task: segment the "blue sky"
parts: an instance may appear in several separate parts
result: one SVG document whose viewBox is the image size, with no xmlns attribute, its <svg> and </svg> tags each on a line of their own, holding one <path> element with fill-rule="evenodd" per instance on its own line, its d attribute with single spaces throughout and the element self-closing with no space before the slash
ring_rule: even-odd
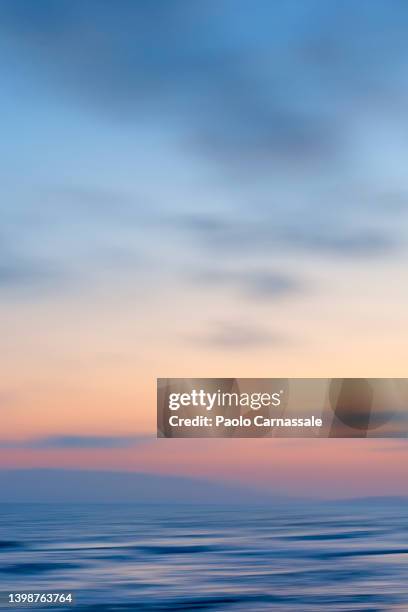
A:
<svg viewBox="0 0 408 612">
<path fill-rule="evenodd" d="M 246 267 L 265 275 L 265 292 L 273 294 L 272 261 L 281 254 L 299 252 L 299 257 L 339 257 L 383 255 L 402 242 L 401 214 L 406 204 L 405 156 L 407 143 L 405 115 L 408 81 L 406 69 L 408 9 L 403 1 L 321 2 L 118 2 L 74 2 L 41 0 L 37 2 L 1 2 L 2 138 L 3 217 L 4 221 L 2 292 L 21 284 L 35 289 L 38 283 L 62 281 L 92 273 L 103 264 L 121 268 L 124 262 L 153 264 L 165 252 L 171 269 L 197 282 L 215 272 L 229 274 L 229 266 L 219 264 L 231 254 L 239 271 L 232 283 L 247 288 Z M 278 277 L 287 274 L 290 288 L 298 281 L 282 268 Z M 144 264 L 134 276 L 143 278 Z"/>
</svg>

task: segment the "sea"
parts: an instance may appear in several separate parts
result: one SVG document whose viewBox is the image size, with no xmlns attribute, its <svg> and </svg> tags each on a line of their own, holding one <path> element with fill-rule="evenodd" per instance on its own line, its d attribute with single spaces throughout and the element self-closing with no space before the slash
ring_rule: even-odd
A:
<svg viewBox="0 0 408 612">
<path fill-rule="evenodd" d="M 363 503 L 346 502 L 311 504 L 298 502 L 260 507 L 243 507 L 195 506 L 76 505 L 0 504 L 0 556 L 1 610 L 45 609 L 83 611 L 234 611 L 257 612 L 268 610 L 287 612 L 371 611 L 408 611 L 408 507 L 401 500 L 388 503 L 374 501 Z M 73 593 L 75 600 L 73 604 L 8 604 L 8 593 L 44 592 Z"/>
</svg>

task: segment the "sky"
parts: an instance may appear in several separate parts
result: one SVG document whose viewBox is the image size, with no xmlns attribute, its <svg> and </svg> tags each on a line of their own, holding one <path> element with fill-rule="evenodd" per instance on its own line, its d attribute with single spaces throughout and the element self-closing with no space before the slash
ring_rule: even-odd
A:
<svg viewBox="0 0 408 612">
<path fill-rule="evenodd" d="M 406 345 L 408 192 L 407 55 L 408 4 L 403 0 L 233 0 L 132 1 L 0 0 L 0 181 L 0 330 L 2 341 L 0 377 L 0 467 L 65 467 L 145 471 L 231 479 L 291 493 L 306 489 L 305 476 L 311 474 L 313 495 L 407 493 L 405 444 L 383 441 L 244 441 L 155 440 L 155 377 L 404 377 Z"/>
</svg>

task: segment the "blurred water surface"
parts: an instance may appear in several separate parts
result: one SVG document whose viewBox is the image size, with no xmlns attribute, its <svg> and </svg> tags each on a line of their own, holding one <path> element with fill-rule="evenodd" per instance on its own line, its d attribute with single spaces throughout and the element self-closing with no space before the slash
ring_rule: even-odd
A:
<svg viewBox="0 0 408 612">
<path fill-rule="evenodd" d="M 152 611 L 198 610 L 293 611 L 375 611 L 408 610 L 408 508 L 401 503 L 386 505 L 374 503 L 361 505 L 349 504 L 263 508 L 172 507 L 116 505 L 2 505 L 0 509 L 0 578 L 3 590 L 72 590 L 76 595 L 75 611 L 141 610 Z"/>
</svg>

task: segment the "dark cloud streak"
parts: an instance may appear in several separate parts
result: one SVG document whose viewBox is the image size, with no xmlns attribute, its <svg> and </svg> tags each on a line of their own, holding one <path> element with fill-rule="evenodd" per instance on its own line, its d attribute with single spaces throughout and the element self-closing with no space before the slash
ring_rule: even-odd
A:
<svg viewBox="0 0 408 612">
<path fill-rule="evenodd" d="M 127 448 L 150 442 L 154 437 L 145 435 L 123 436 L 61 435 L 20 441 L 16 440 L 8 441 L 0 441 L 0 448 L 9 448 L 41 450 L 52 449 L 114 449 Z"/>
<path fill-rule="evenodd" d="M 193 276 L 192 280 L 198 284 L 205 286 L 211 286 L 223 290 L 223 289 L 235 291 L 245 296 L 257 299 L 279 299 L 289 295 L 296 294 L 304 289 L 304 285 L 302 285 L 288 274 L 259 269 L 237 270 L 233 270 L 219 266 L 211 270 L 207 270 Z"/>
<path fill-rule="evenodd" d="M 213 324 L 205 337 L 195 338 L 194 341 L 199 341 L 201 346 L 206 344 L 211 347 L 221 349 L 235 351 L 257 349 L 264 347 L 282 346 L 287 344 L 288 339 L 280 334 L 274 334 L 259 325 L 242 322 L 235 323 L 227 322 L 222 323 L 218 322 Z"/>
</svg>

